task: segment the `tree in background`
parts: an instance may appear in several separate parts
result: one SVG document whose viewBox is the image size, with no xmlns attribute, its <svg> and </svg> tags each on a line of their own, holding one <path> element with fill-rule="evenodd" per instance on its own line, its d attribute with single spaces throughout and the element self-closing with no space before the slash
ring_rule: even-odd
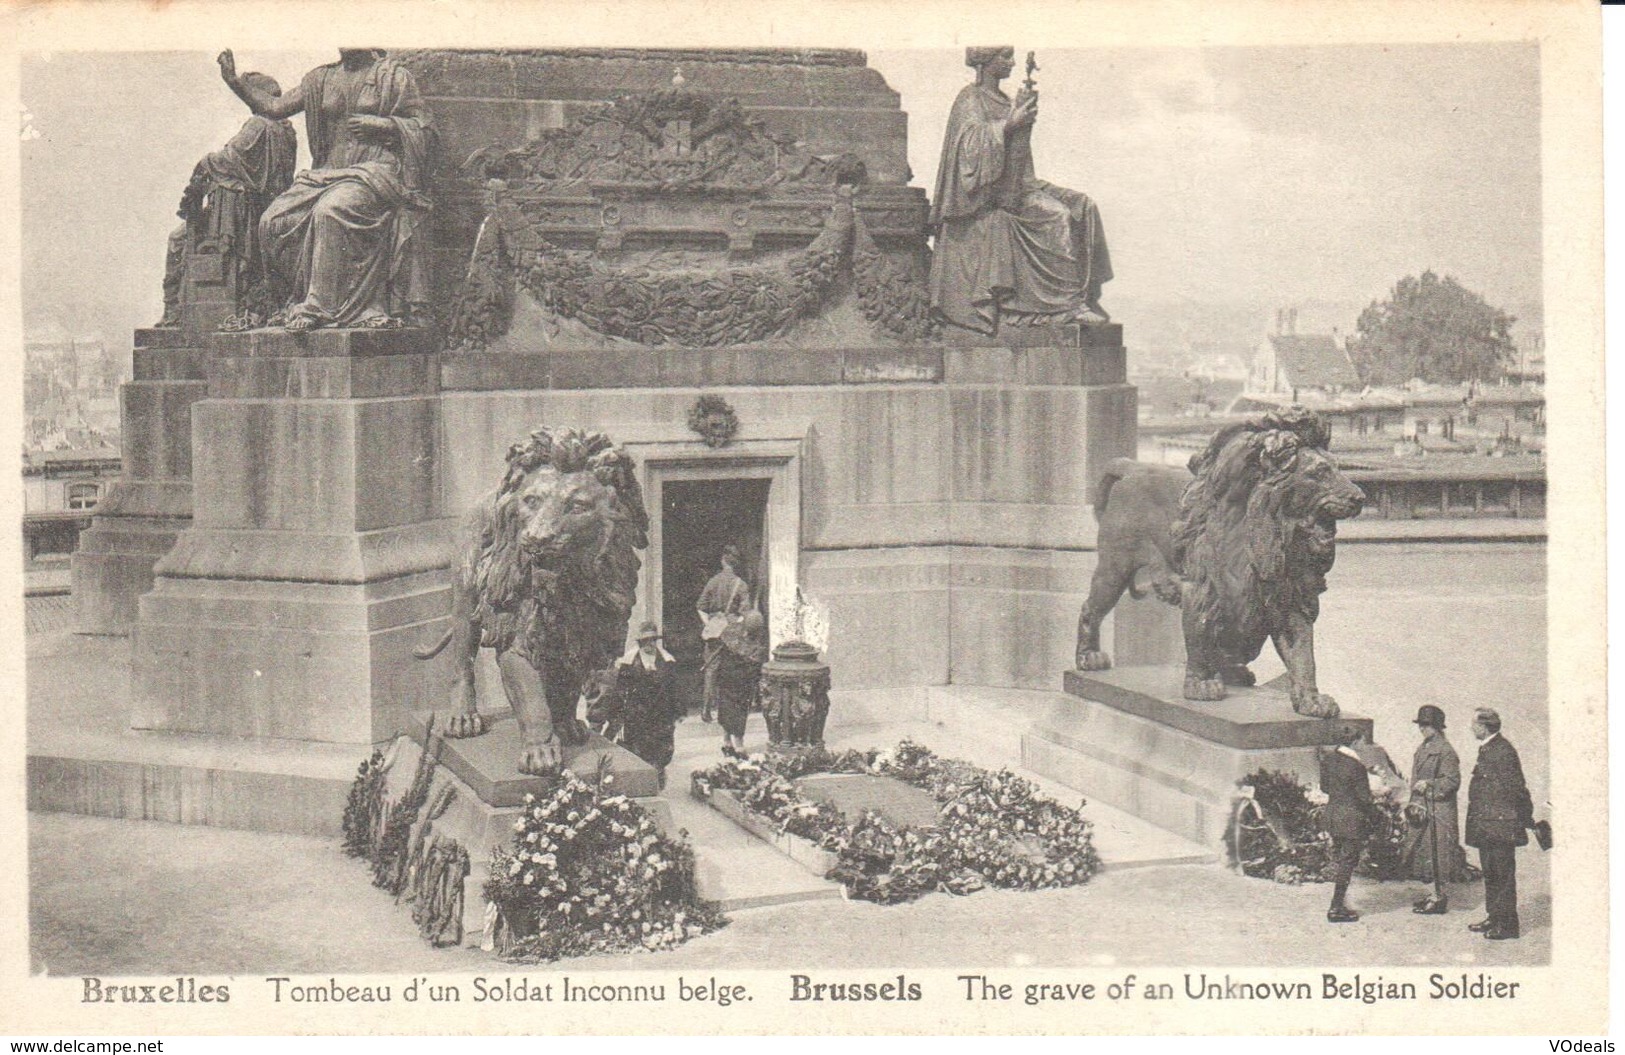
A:
<svg viewBox="0 0 1625 1055">
<path fill-rule="evenodd" d="M 1402 384 L 1416 377 L 1433 384 L 1496 380 L 1515 359 L 1515 349 L 1509 333 L 1515 317 L 1486 303 L 1481 296 L 1463 287 L 1453 278 L 1426 271 L 1420 276 L 1407 276 L 1398 282 L 1385 302 L 1374 302 L 1360 314 L 1348 351 L 1361 378 L 1366 384 Z"/>
</svg>

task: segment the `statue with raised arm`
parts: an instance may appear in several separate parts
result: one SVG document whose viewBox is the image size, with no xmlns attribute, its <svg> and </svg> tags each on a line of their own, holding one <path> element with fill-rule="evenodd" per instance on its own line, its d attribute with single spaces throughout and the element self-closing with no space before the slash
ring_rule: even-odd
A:
<svg viewBox="0 0 1625 1055">
<path fill-rule="evenodd" d="M 1108 321 L 1100 304 L 1101 286 L 1113 276 L 1098 210 L 1089 196 L 1038 180 L 1034 172 L 1030 135 L 1037 116 L 1038 93 L 1029 80 L 1013 101 L 999 86 L 1015 67 L 1013 47 L 967 47 L 965 62 L 976 70 L 976 81 L 962 89 L 950 113 L 930 219 L 936 233 L 930 281 L 933 308 L 949 323 L 982 333 L 995 333 L 1000 323 L 1060 320 L 1094 323 Z"/>
<path fill-rule="evenodd" d="M 304 112 L 312 166 L 266 208 L 259 227 L 261 245 L 273 277 L 286 292 L 286 304 L 273 320 L 295 333 L 323 326 L 387 327 L 420 322 L 427 306 L 426 187 L 434 136 L 431 121 L 410 71 L 377 48 L 341 49 L 339 61 L 310 71 L 298 86 L 280 96 L 270 95 L 236 74 L 233 53 L 224 50 L 218 59 L 224 80 L 258 115 L 280 119 Z"/>
<path fill-rule="evenodd" d="M 183 222 L 169 236 L 165 263 L 164 314 L 157 327 L 181 326 L 185 262 L 196 254 L 218 254 L 223 260 L 221 274 L 232 294 L 232 318 L 254 321 L 268 313 L 271 294 L 258 243 L 258 223 L 268 204 L 291 185 L 296 162 L 297 138 L 290 122 L 252 114 L 227 144 L 201 158 L 195 165 L 176 212 Z M 282 94 L 279 83 L 265 74 L 249 72 L 241 80 L 274 99 Z"/>
</svg>

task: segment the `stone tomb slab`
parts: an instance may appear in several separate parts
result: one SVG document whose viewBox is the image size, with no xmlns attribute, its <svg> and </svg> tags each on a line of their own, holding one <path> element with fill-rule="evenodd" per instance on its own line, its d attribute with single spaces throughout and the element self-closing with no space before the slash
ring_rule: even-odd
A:
<svg viewBox="0 0 1625 1055">
<path fill-rule="evenodd" d="M 483 736 L 458 739 L 444 738 L 439 758 L 440 764 L 463 781 L 484 804 L 497 808 L 518 807 L 526 793 L 540 793 L 547 787 L 545 778 L 521 774 L 517 768 L 522 740 L 517 720 L 511 715 L 487 716 L 491 726 Z M 651 797 L 660 794 L 656 769 L 635 755 L 594 732 L 584 746 L 563 748 L 564 767 L 586 781 L 595 778 L 601 759 L 608 759 L 617 792 L 635 798 Z M 427 713 L 414 714 L 409 734 L 416 742 L 423 744 Z"/>
<path fill-rule="evenodd" d="M 940 819 L 939 806 L 929 793 L 894 778 L 861 774 L 813 774 L 796 780 L 796 786 L 807 798 L 834 806 L 853 822 L 866 813 L 875 812 L 894 824 L 920 828 L 935 827 Z"/>
</svg>

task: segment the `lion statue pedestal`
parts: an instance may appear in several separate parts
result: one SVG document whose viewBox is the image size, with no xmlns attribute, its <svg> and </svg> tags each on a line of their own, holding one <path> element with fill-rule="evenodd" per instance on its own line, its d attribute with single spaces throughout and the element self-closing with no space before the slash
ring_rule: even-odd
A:
<svg viewBox="0 0 1625 1055">
<path fill-rule="evenodd" d="M 1319 689 L 1313 630 L 1334 558 L 1338 521 L 1359 514 L 1366 496 L 1341 472 L 1329 452 L 1330 429 L 1318 415 L 1295 405 L 1222 428 L 1190 462 L 1190 472 L 1120 459 L 1111 463 L 1096 490 L 1097 565 L 1078 623 L 1075 669 L 1065 674 L 1065 694 L 1023 740 L 1024 764 L 1202 844 L 1220 841 L 1239 780 L 1260 768 L 1294 771 L 1313 785 L 1318 778 L 1315 748 L 1336 743 L 1351 725 L 1370 733 L 1370 721 L 1341 714 L 1337 702 Z M 1102 624 L 1126 593 L 1139 604 L 1115 628 L 1117 658 L 1145 663 L 1116 670 L 1102 647 Z M 1144 609 L 1151 596 L 1178 612 L 1183 665 L 1170 662 L 1167 622 Z M 1287 672 L 1269 685 L 1257 687 L 1251 667 L 1267 643 L 1273 646 Z M 1124 640 L 1137 632 L 1149 640 Z"/>
<path fill-rule="evenodd" d="M 433 804 L 449 791 L 449 801 L 438 816 L 425 809 L 412 831 L 412 840 L 441 838 L 455 841 L 468 851 L 470 870 L 464 881 L 463 944 L 478 944 L 484 924 L 484 890 L 493 849 L 510 844 L 526 793 L 540 794 L 550 786 L 549 779 L 520 773 L 517 766 L 522 739 L 518 723 L 512 716 L 500 713 L 484 715 L 488 731 L 476 738 L 442 739 L 437 721 L 430 742 L 438 761 L 427 801 Z M 668 802 L 658 796 L 658 778 L 653 766 L 593 732 L 584 744 L 562 748 L 562 767 L 589 781 L 595 779 L 601 760 L 606 761 L 616 789 L 640 805 L 664 834 L 676 832 Z M 406 792 L 425 746 L 430 716 L 427 712 L 413 715 L 408 730 L 386 752 L 392 760 L 386 779 L 384 802 L 394 803 Z"/>
<path fill-rule="evenodd" d="M 1090 798 L 1112 805 L 1202 845 L 1220 846 L 1240 779 L 1261 768 L 1292 772 L 1311 787 L 1318 783 L 1317 747 L 1332 743 L 1337 731 L 1352 726 L 1371 735 L 1372 721 L 1345 713 L 1332 722 L 1295 714 L 1287 688 L 1278 681 L 1255 687 L 1233 687 L 1223 701 L 1192 701 L 1184 698 L 1184 671 L 1178 664 L 1065 673 L 1064 690 L 1021 738 L 1023 767 L 1087 792 Z"/>
</svg>

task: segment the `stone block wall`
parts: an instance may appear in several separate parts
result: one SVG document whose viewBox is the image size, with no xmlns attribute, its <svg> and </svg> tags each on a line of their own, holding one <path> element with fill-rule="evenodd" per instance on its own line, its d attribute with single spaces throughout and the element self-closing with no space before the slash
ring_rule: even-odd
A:
<svg viewBox="0 0 1625 1055">
<path fill-rule="evenodd" d="M 1093 569 L 1094 524 L 1089 499 L 1107 460 L 1134 454 L 1136 402 L 1132 386 L 996 383 L 985 358 L 935 351 L 923 381 L 843 383 L 840 358 L 797 366 L 794 350 L 774 350 L 769 377 L 787 379 L 807 370 L 836 371 L 829 384 L 740 384 L 744 370 L 736 363 L 730 385 L 454 391 L 453 377 L 493 379 L 470 360 L 447 363 L 443 409 L 443 510 L 453 516 L 467 509 L 500 479 L 506 447 L 538 425 L 585 426 L 607 431 L 617 442 L 660 443 L 696 464 L 737 456 L 754 438 L 799 439 L 799 553 L 795 582 L 830 609 L 829 658 L 841 688 L 966 684 L 1052 688 L 1057 671 L 1070 667 L 1077 615 Z M 727 398 L 742 424 L 734 447 L 712 450 L 686 428 L 687 413 L 702 391 Z M 1023 356 L 1059 375 L 1079 351 L 1028 349 Z M 658 386 L 662 370 L 618 371 Z M 988 355 L 1011 358 L 1011 351 L 987 349 Z"/>
</svg>

